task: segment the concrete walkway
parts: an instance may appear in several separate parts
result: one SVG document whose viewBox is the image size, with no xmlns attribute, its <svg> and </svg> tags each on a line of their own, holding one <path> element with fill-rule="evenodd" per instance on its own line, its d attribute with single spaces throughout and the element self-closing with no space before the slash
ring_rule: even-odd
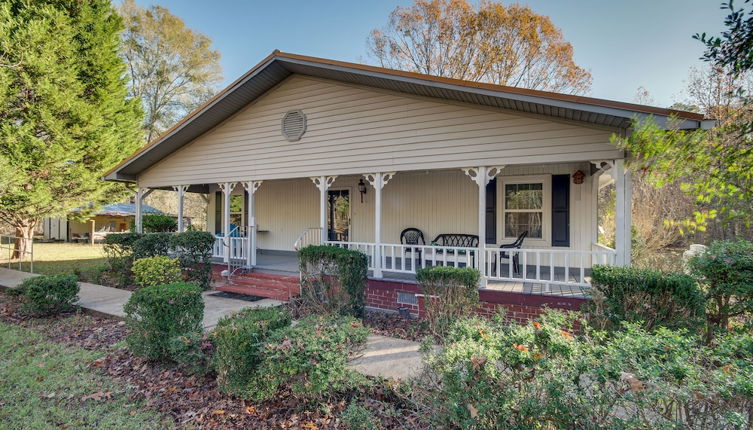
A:
<svg viewBox="0 0 753 430">
<path fill-rule="evenodd" d="M 132 293 L 131 291 L 94 284 L 81 282 L 80 286 L 78 307 L 116 318 L 125 318 L 123 307 L 128 301 Z M 205 306 L 203 322 L 203 327 L 207 331 L 214 327 L 220 318 L 247 308 L 255 308 L 282 305 L 281 301 L 270 299 L 265 299 L 254 302 L 230 298 L 225 298 L 213 296 L 214 291 L 203 292 Z M 36 276 L 28 273 L 4 268 L 0 268 L 0 287 L 15 288 L 26 279 Z"/>
<path fill-rule="evenodd" d="M 377 335 L 369 335 L 365 349 L 348 365 L 353 369 L 366 375 L 394 379 L 405 379 L 417 375 L 422 369 L 422 359 L 419 349 L 420 343 Z M 124 318 L 123 307 L 132 295 L 131 291 L 82 282 L 80 286 L 78 306 L 94 312 L 117 318 Z M 271 299 L 265 299 L 253 302 L 238 299 L 217 297 L 212 295 L 214 291 L 203 292 L 205 307 L 203 325 L 206 332 L 216 325 L 218 320 L 223 317 L 246 308 L 255 308 L 280 305 L 284 302 Z M 4 268 L 0 268 L 0 287 L 15 288 L 26 279 L 36 276 L 28 273 Z"/>
</svg>

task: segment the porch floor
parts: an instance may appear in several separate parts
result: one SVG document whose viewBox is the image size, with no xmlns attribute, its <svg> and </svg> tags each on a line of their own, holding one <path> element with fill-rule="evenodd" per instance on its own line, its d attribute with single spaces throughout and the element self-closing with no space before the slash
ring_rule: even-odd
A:
<svg viewBox="0 0 753 430">
<path fill-rule="evenodd" d="M 532 281 L 536 276 L 536 266 L 528 265 L 526 272 L 526 280 L 519 274 L 513 277 L 521 279 L 517 281 L 509 281 L 489 280 L 486 288 L 490 290 L 528 294 L 573 297 L 586 297 L 588 293 L 587 288 L 574 285 L 551 284 L 540 281 Z M 256 272 L 267 273 L 276 273 L 294 276 L 299 275 L 298 258 L 293 254 L 270 253 L 262 251 L 257 254 L 257 261 Z M 567 274 L 563 267 L 555 267 L 553 281 L 558 282 L 577 282 L 580 275 L 579 271 L 571 269 Z M 416 278 L 414 274 L 383 270 L 383 280 L 390 280 L 403 282 L 416 283 Z M 540 271 L 540 277 L 547 280 L 551 279 L 548 266 L 541 266 Z M 499 269 L 499 276 L 507 277 L 510 269 L 509 265 L 503 263 Z M 391 267 L 404 267 L 398 257 L 393 265 L 391 259 L 387 257 L 386 266 Z M 221 259 L 215 259 L 215 263 L 218 267 L 222 265 Z M 586 272 L 585 280 L 590 281 L 590 273 Z M 410 267 L 410 261 L 406 258 L 405 267 Z M 416 259 L 414 267 L 420 267 L 420 263 Z M 368 274 L 370 279 L 373 275 L 371 269 Z M 426 261 L 428 268 L 432 262 Z M 493 272 L 497 275 L 496 268 Z"/>
</svg>

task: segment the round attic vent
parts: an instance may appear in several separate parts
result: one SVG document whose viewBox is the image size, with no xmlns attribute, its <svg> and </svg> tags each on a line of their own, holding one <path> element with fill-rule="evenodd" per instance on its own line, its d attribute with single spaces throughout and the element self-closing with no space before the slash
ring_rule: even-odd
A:
<svg viewBox="0 0 753 430">
<path fill-rule="evenodd" d="M 293 142 L 299 140 L 305 132 L 307 123 L 305 114 L 300 110 L 295 110 L 285 113 L 282 119 L 281 126 L 282 135 L 289 141 Z"/>
</svg>

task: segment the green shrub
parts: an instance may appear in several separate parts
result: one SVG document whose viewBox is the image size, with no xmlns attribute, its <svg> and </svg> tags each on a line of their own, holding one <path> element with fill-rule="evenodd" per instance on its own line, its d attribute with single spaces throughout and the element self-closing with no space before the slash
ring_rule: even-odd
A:
<svg viewBox="0 0 753 430">
<path fill-rule="evenodd" d="M 172 234 L 165 232 L 161 232 L 159 233 L 154 233 L 144 234 L 137 240 L 133 244 L 133 260 L 161 255 L 167 255 L 170 250 L 170 242 Z"/>
<path fill-rule="evenodd" d="M 134 292 L 124 308 L 126 315 L 126 322 L 131 331 L 126 340 L 129 348 L 133 354 L 151 359 L 163 360 L 168 359 L 175 359 L 172 353 L 171 346 L 175 338 L 182 336 L 188 337 L 201 335 L 204 306 L 201 289 L 194 284 L 186 283 L 169 284 L 145 287 Z M 185 354 L 185 350 L 180 353 Z"/>
<path fill-rule="evenodd" d="M 448 333 L 444 347 L 429 353 L 426 371 L 414 386 L 413 396 L 421 412 L 438 428 L 615 428 L 747 428 L 753 412 L 753 358 L 750 354 L 753 342 L 749 333 L 746 340 L 719 339 L 719 343 L 707 349 L 699 337 L 684 330 L 672 330 L 662 327 L 650 333 L 636 324 L 625 323 L 624 329 L 610 334 L 594 333 L 584 326 L 584 335 L 571 335 L 572 317 L 551 311 L 534 323 L 523 326 L 502 324 L 477 318 L 458 321 Z"/>
<path fill-rule="evenodd" d="M 279 306 L 259 309 L 247 309 L 229 317 L 222 318 L 211 334 L 216 350 L 213 359 L 214 368 L 217 373 L 217 381 L 219 389 L 226 393 L 240 396 L 244 395 L 250 384 L 252 379 L 257 377 L 256 372 L 260 362 L 260 349 L 272 331 L 289 326 L 291 322 L 291 314 Z"/>
<path fill-rule="evenodd" d="M 472 268 L 460 268 L 445 266 L 437 266 L 430 268 L 418 269 L 416 276 L 417 280 L 424 296 L 423 304 L 427 323 L 431 332 L 437 337 L 441 337 L 455 320 L 474 314 L 479 305 L 478 285 L 481 273 Z"/>
<path fill-rule="evenodd" d="M 315 398 L 327 392 L 341 390 L 351 387 L 354 374 L 347 367 L 349 355 L 355 347 L 364 343 L 369 331 L 358 321 L 351 317 L 332 317 L 312 316 L 303 319 L 296 325 L 279 329 L 271 333 L 261 351 L 261 359 L 255 376 L 251 381 L 247 393 L 252 399 L 260 401 L 272 398 L 282 386 L 288 388 L 296 395 L 306 398 Z"/>
<path fill-rule="evenodd" d="M 182 279 L 180 264 L 179 260 L 166 256 L 159 255 L 152 257 L 140 258 L 133 262 L 132 269 L 135 281 L 139 286 L 144 287 L 158 285 L 169 284 L 181 281 Z"/>
<path fill-rule="evenodd" d="M 368 265 L 367 256 L 361 252 L 333 246 L 309 246 L 299 250 L 299 260 L 301 275 L 301 294 L 304 302 L 320 313 L 338 313 L 342 315 L 351 315 L 362 318 L 365 305 L 365 287 L 367 279 Z"/>
<path fill-rule="evenodd" d="M 648 330 L 658 327 L 697 329 L 702 326 L 704 315 L 704 296 L 694 279 L 690 276 L 679 273 L 663 273 L 651 270 L 631 267 L 601 266 L 594 266 L 592 270 L 592 280 L 594 288 L 588 310 L 592 318 L 592 324 L 600 328 L 619 329 L 623 322 L 640 322 L 643 327 Z"/>
<path fill-rule="evenodd" d="M 131 269 L 131 265 L 133 261 L 133 246 L 143 235 L 139 233 L 127 232 L 126 233 L 110 234 L 105 236 L 103 250 L 109 266 L 111 274 L 115 275 L 121 285 L 126 285 L 130 282 Z"/>
<path fill-rule="evenodd" d="M 78 299 L 79 286 L 77 277 L 69 274 L 59 274 L 61 275 L 39 276 L 27 279 L 19 286 L 20 291 L 25 299 L 25 301 L 21 308 L 23 312 L 34 315 L 50 315 L 71 309 Z"/>
<path fill-rule="evenodd" d="M 170 245 L 180 261 L 180 264 L 188 281 L 195 283 L 204 289 L 209 289 L 212 277 L 211 263 L 212 253 L 215 237 L 211 233 L 198 231 L 187 231 L 172 235 Z"/>
<path fill-rule="evenodd" d="M 688 260 L 688 268 L 691 274 L 697 278 L 702 285 L 705 294 L 707 306 L 707 319 L 709 327 L 708 338 L 714 330 L 727 330 L 731 319 L 753 313 L 753 242 L 742 241 L 717 241 L 712 243 L 706 251 Z"/>
<path fill-rule="evenodd" d="M 142 228 L 145 233 L 170 232 L 173 232 L 177 230 L 177 221 L 172 217 L 160 214 L 145 214 L 142 218 Z"/>
<path fill-rule="evenodd" d="M 371 411 L 365 407 L 360 405 L 355 402 L 351 402 L 341 416 L 341 418 L 347 429 L 352 430 L 378 430 L 380 427 L 377 421 Z"/>
</svg>

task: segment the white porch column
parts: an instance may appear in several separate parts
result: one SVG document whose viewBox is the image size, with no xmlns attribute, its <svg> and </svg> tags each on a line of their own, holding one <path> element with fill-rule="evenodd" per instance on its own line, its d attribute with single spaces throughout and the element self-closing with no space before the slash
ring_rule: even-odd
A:
<svg viewBox="0 0 753 430">
<path fill-rule="evenodd" d="M 374 243 L 375 241 L 374 260 L 374 277 L 378 278 L 382 278 L 382 269 L 384 266 L 381 244 L 382 244 L 381 235 L 382 219 L 382 189 L 394 176 L 396 172 L 381 172 L 377 173 L 363 174 L 364 178 L 375 188 L 375 216 L 374 220 L 375 226 Z"/>
<path fill-rule="evenodd" d="M 178 217 L 177 224 L 178 232 L 185 232 L 184 213 L 184 199 L 185 193 L 188 188 L 188 185 L 177 185 L 172 188 L 177 192 L 178 200 Z"/>
<path fill-rule="evenodd" d="M 143 233 L 143 201 L 153 190 L 143 187 L 139 187 L 137 190 L 135 200 L 135 228 L 137 233 Z"/>
<path fill-rule="evenodd" d="M 327 240 L 327 191 L 334 182 L 337 176 L 320 176 L 318 177 L 311 177 L 311 179 L 314 184 L 320 191 L 320 216 L 321 238 L 321 244 L 324 244 Z"/>
<path fill-rule="evenodd" d="M 228 263 L 230 259 L 230 248 L 231 244 L 230 237 L 230 212 L 231 204 L 230 206 L 231 194 L 236 184 L 228 182 L 218 184 L 223 192 L 223 241 L 225 245 L 224 250 L 224 256 L 223 261 Z"/>
<path fill-rule="evenodd" d="M 481 278 L 480 283 L 482 288 L 486 286 L 486 256 L 485 252 L 486 246 L 486 186 L 492 178 L 496 177 L 505 166 L 494 166 L 490 167 L 484 166 L 473 168 L 467 168 L 461 169 L 478 185 L 478 232 L 479 242 L 478 246 L 477 267 L 481 274 Z"/>
<path fill-rule="evenodd" d="M 625 170 L 624 160 L 614 160 L 613 176 L 616 190 L 615 219 L 615 236 L 616 264 L 619 266 L 629 266 L 631 263 L 631 209 L 632 191 L 631 176 L 630 172 Z"/>
<path fill-rule="evenodd" d="M 256 251 L 257 253 L 256 237 L 257 229 L 255 221 L 255 193 L 261 185 L 262 181 L 250 181 L 242 183 L 248 194 L 248 199 L 246 211 L 247 213 L 247 229 L 246 252 L 246 261 L 247 267 L 251 268 L 256 265 Z"/>
</svg>

